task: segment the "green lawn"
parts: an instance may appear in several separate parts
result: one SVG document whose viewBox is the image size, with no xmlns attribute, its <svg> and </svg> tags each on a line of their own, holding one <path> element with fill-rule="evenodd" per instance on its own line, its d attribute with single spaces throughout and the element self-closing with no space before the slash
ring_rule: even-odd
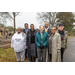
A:
<svg viewBox="0 0 75 75">
<path fill-rule="evenodd" d="M 12 48 L 7 48 L 9 49 L 5 49 L 1 50 L 0 48 L 0 62 L 16 62 L 16 59 L 14 51 Z"/>
<path fill-rule="evenodd" d="M 67 36 L 70 37 L 75 38 L 75 36 Z"/>
</svg>

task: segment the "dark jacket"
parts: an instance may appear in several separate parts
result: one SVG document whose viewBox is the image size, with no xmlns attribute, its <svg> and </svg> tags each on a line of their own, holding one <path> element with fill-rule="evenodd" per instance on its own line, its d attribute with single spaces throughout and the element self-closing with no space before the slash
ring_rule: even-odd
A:
<svg viewBox="0 0 75 75">
<path fill-rule="evenodd" d="M 49 30 L 48 28 L 47 33 L 50 34 L 51 32 L 50 28 Z"/>
<path fill-rule="evenodd" d="M 29 30 L 27 34 L 27 39 L 26 39 L 26 46 L 28 46 L 28 58 L 31 59 L 31 31 Z M 36 30 L 34 30 L 34 35 L 36 35 L 37 31 Z M 35 40 L 35 39 L 34 39 Z M 35 47 L 36 48 L 36 47 Z M 37 52 L 37 51 L 36 52 Z M 36 53 L 37 54 L 37 53 Z M 36 56 L 37 56 L 37 55 Z"/>
<path fill-rule="evenodd" d="M 26 33 L 25 29 L 21 30 L 25 33 Z M 28 30 L 29 32 L 29 29 Z"/>
<path fill-rule="evenodd" d="M 51 34 L 51 31 L 48 27 L 47 33 L 50 34 Z"/>
</svg>

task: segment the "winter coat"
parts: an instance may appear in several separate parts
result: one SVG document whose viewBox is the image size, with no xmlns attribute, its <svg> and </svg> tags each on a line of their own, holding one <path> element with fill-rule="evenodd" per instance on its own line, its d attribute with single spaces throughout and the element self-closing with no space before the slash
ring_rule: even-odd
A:
<svg viewBox="0 0 75 75">
<path fill-rule="evenodd" d="M 61 45 L 61 41 L 60 34 L 59 33 L 55 33 L 53 37 L 52 38 L 52 62 L 61 62 L 61 51 L 60 53 Z M 48 50 L 48 48 L 46 51 L 46 62 L 49 62 L 48 53 L 49 55 Z"/>
<path fill-rule="evenodd" d="M 29 30 L 27 34 L 27 39 L 26 39 L 26 46 L 28 46 L 28 50 L 27 51 L 28 52 L 28 58 L 31 59 L 31 31 Z M 37 31 L 36 30 L 34 30 L 34 35 L 36 35 Z M 36 49 L 35 50 L 38 49 L 35 47 Z M 37 56 L 37 53 L 36 53 L 36 56 Z M 34 39 L 34 40 L 36 40 Z M 36 46 L 36 44 L 35 45 Z M 37 51 L 36 52 L 37 52 Z"/>
<path fill-rule="evenodd" d="M 67 45 L 68 41 L 67 43 L 68 39 L 68 32 L 66 31 L 64 31 L 65 36 L 63 40 L 61 42 L 61 48 L 66 48 L 67 50 Z M 58 30 L 55 32 L 59 33 Z"/>
<path fill-rule="evenodd" d="M 39 47 L 41 44 L 42 46 L 41 41 L 41 34 L 38 32 L 37 31 L 35 38 L 35 42 L 37 46 L 37 48 L 41 49 Z M 48 37 L 48 33 L 44 31 L 43 34 L 43 41 L 44 49 L 47 48 Z"/>
<path fill-rule="evenodd" d="M 47 33 L 50 34 L 51 34 L 51 31 L 48 27 Z"/>
</svg>

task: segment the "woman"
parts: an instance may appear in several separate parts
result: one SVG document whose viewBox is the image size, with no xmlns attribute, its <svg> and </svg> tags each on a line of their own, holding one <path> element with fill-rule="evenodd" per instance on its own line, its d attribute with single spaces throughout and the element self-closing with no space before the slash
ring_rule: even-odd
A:
<svg viewBox="0 0 75 75">
<path fill-rule="evenodd" d="M 46 61 L 48 62 L 52 61 L 53 62 L 60 62 L 61 60 L 61 56 L 60 52 L 61 46 L 61 41 L 60 34 L 55 32 L 56 30 L 55 26 L 52 26 L 51 29 L 51 34 L 49 36 L 48 40 L 48 44 L 47 57 Z M 51 57 L 51 61 L 50 59 Z M 50 56 L 51 55 L 53 56 Z"/>
<path fill-rule="evenodd" d="M 21 33 L 21 28 L 19 27 L 16 33 L 12 36 L 11 43 L 11 47 L 14 49 L 16 58 L 18 63 L 19 61 L 20 63 L 20 54 L 21 56 L 21 60 L 23 63 L 25 59 L 25 55 L 26 43 L 26 34 L 22 32 Z"/>
<path fill-rule="evenodd" d="M 28 49 L 28 57 L 31 62 L 35 62 L 37 54 L 36 52 L 38 52 L 36 50 L 35 37 L 37 31 L 34 29 L 34 25 L 32 23 L 30 26 L 30 29 L 27 34 L 27 41 L 26 45 Z"/>
</svg>

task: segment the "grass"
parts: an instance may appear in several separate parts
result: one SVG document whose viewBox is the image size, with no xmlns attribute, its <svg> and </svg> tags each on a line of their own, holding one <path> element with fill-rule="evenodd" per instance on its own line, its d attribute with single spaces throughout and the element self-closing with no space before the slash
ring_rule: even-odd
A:
<svg viewBox="0 0 75 75">
<path fill-rule="evenodd" d="M 1 50 L 0 48 L 0 62 L 16 62 L 16 59 L 14 51 L 12 48 L 7 48 L 9 49 L 3 49 Z"/>
<path fill-rule="evenodd" d="M 75 38 L 75 36 L 67 36 L 70 37 Z"/>
<path fill-rule="evenodd" d="M 0 48 L 0 62 L 17 62 L 16 59 L 14 51 L 12 48 L 6 48 L 8 49 L 3 49 L 1 50 Z M 26 62 L 28 59 L 25 60 L 25 61 Z"/>
</svg>

